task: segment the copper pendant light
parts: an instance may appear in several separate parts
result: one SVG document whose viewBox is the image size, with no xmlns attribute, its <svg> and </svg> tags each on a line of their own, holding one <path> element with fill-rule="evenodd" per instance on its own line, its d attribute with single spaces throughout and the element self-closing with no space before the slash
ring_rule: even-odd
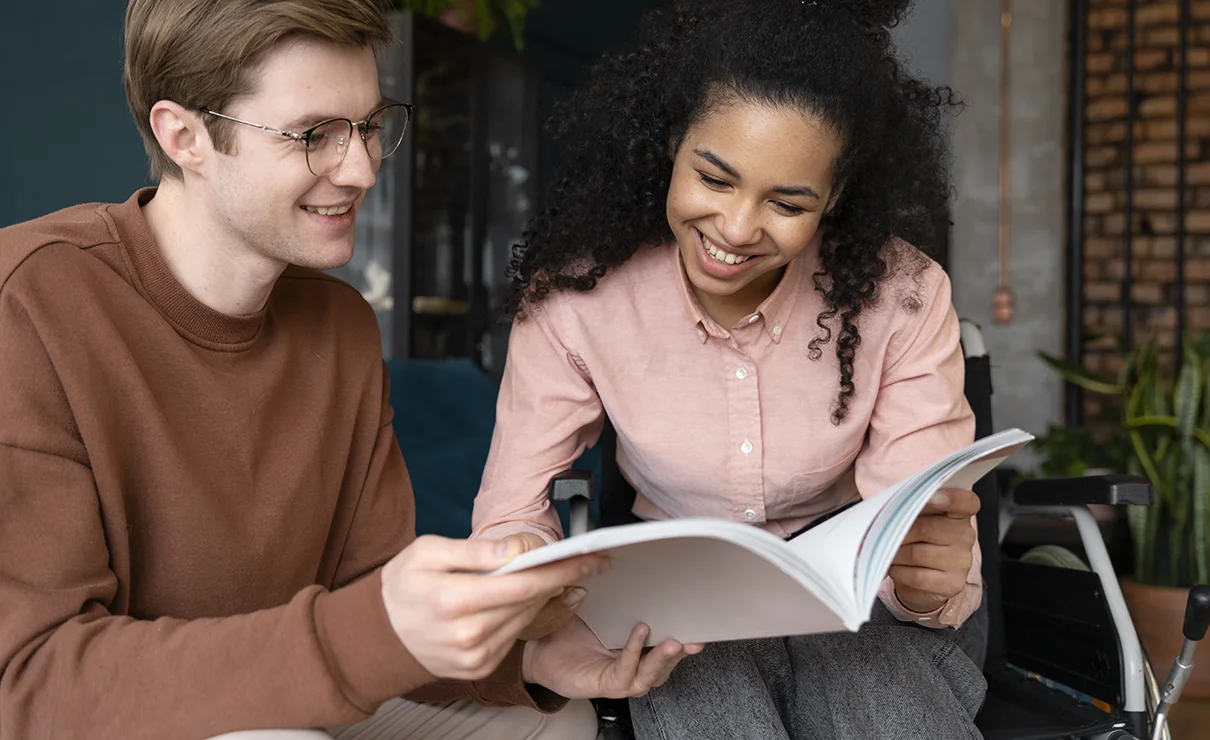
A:
<svg viewBox="0 0 1210 740">
<path fill-rule="evenodd" d="M 1001 21 L 1001 126 L 998 225 L 998 286 L 993 296 L 992 318 L 996 324 L 1007 324 L 1012 322 L 1014 314 L 1014 296 L 1009 284 L 1009 214 L 1010 85 L 1012 0 L 1002 0 Z"/>
</svg>

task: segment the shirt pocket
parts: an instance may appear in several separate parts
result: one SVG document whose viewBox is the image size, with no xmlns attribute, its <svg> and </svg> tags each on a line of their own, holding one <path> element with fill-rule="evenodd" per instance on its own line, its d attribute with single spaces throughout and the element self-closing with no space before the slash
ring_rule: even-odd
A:
<svg viewBox="0 0 1210 740">
<path fill-rule="evenodd" d="M 794 500 L 798 505 L 807 502 L 832 488 L 845 474 L 850 469 L 864 445 L 864 439 L 860 439 L 850 450 L 834 457 L 827 456 L 823 465 L 814 469 L 798 473 L 793 479 Z"/>
</svg>

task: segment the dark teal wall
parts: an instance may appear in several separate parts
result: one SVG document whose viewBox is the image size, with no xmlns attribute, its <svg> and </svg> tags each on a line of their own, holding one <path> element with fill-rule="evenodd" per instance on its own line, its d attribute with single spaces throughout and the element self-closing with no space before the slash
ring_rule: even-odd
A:
<svg viewBox="0 0 1210 740">
<path fill-rule="evenodd" d="M 62 0 L 26 2 L 3 0 L 0 15 L 0 68 L 7 72 L 0 80 L 0 148 L 0 226 L 22 221 L 74 203 L 93 201 L 120 201 L 147 182 L 146 157 L 126 104 L 122 87 L 122 27 L 126 3 L 121 0 Z M 616 0 L 607 4 L 585 4 L 585 0 L 545 0 L 532 16 L 530 54 L 541 62 L 547 74 L 558 74 L 564 86 L 577 80 L 584 64 L 631 33 L 640 11 L 660 0 Z"/>
<path fill-rule="evenodd" d="M 115 0 L 56 0 L 52 2 L 4 2 L 0 20 L 0 68 L 6 71 L 0 82 L 0 143 L 0 226 L 22 221 L 74 203 L 102 200 L 122 200 L 146 182 L 146 160 L 138 134 L 126 107 L 122 83 L 122 31 L 125 3 Z"/>
</svg>

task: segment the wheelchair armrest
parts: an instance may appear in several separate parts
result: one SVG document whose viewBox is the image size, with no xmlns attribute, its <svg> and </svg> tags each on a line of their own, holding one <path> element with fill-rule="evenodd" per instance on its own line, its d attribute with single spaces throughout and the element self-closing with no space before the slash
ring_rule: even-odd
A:
<svg viewBox="0 0 1210 740">
<path fill-rule="evenodd" d="M 1012 494 L 1013 503 L 1020 506 L 1069 506 L 1095 504 L 1114 505 L 1127 504 L 1149 506 L 1154 502 L 1154 492 L 1147 478 L 1125 475 L 1107 475 L 1052 479 L 1035 479 L 1023 481 L 1017 485 Z"/>
<path fill-rule="evenodd" d="M 595 500 L 595 487 L 592 472 L 579 470 L 568 470 L 556 474 L 552 477 L 549 488 L 548 495 L 552 501 L 573 501 L 577 498 L 581 498 L 588 502 Z"/>
<path fill-rule="evenodd" d="M 589 513 L 589 503 L 595 499 L 595 488 L 593 475 L 590 471 L 574 470 L 567 470 L 556 474 L 552 477 L 548 490 L 548 496 L 553 502 L 565 501 L 569 502 L 569 535 L 573 536 L 587 532 L 591 525 Z"/>
</svg>

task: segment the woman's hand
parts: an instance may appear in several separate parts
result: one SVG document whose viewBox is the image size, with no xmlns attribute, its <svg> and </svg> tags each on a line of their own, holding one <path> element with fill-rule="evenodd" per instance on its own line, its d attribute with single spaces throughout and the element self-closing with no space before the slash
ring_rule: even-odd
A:
<svg viewBox="0 0 1210 740">
<path fill-rule="evenodd" d="M 687 656 L 700 652 L 703 646 L 699 644 L 685 645 L 673 640 L 665 640 L 649 650 L 643 649 L 649 630 L 645 625 L 637 625 L 624 648 L 618 652 L 606 649 L 581 619 L 574 618 L 567 626 L 546 638 L 526 644 L 523 656 L 522 671 L 525 682 L 539 684 L 568 699 L 601 698 L 626 698 L 639 696 L 666 682 L 676 665 Z"/>
<path fill-rule="evenodd" d="M 973 491 L 957 489 L 942 489 L 935 494 L 911 528 L 889 571 L 900 603 L 913 612 L 926 613 L 934 611 L 964 589 L 973 559 L 973 547 L 977 535 L 970 519 L 979 511 L 980 501 Z"/>
<path fill-rule="evenodd" d="M 526 641 L 537 640 L 558 631 L 571 622 L 575 615 L 575 610 L 585 597 L 585 591 L 578 587 L 569 587 L 553 598 L 540 610 L 529 626 L 522 630 L 519 639 Z M 521 553 L 542 547 L 548 544 L 539 536 L 532 533 L 520 533 L 507 536 L 503 540 L 519 544 Z"/>
</svg>

